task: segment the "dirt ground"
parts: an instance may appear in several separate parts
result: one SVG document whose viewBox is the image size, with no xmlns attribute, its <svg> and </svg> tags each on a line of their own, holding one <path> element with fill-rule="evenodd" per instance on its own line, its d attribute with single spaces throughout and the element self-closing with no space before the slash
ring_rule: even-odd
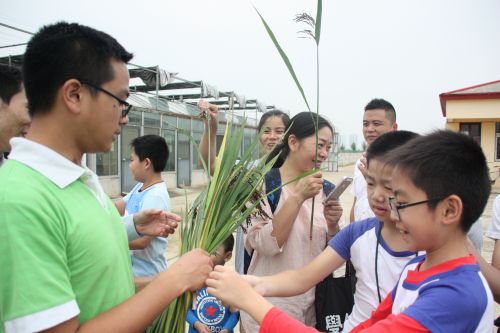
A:
<svg viewBox="0 0 500 333">
<path fill-rule="evenodd" d="M 193 201 L 201 191 L 201 188 L 187 188 L 185 189 L 169 189 L 169 193 L 171 197 L 172 210 L 176 213 L 181 214 L 185 209 L 186 197 L 189 204 Z M 494 185 L 486 207 L 481 217 L 483 229 L 486 231 L 491 221 L 492 211 L 492 205 L 495 198 L 500 192 L 500 180 L 497 180 L 496 184 Z M 352 176 L 354 171 L 354 165 L 339 167 L 338 172 L 324 172 L 324 177 L 335 184 L 345 176 Z M 170 264 L 174 262 L 178 256 L 179 241 L 177 232 L 169 237 L 170 238 L 167 250 L 167 259 Z M 347 223 L 350 210 L 353 203 L 353 196 L 349 187 L 341 197 L 341 202 L 344 209 L 343 217 Z M 484 237 L 482 256 L 490 263 L 494 243 L 490 238 Z M 496 306 L 496 316 L 500 316 L 500 305 Z M 227 263 L 228 267 L 234 267 L 234 260 Z M 235 330 L 235 333 L 239 333 L 239 330 Z"/>
</svg>

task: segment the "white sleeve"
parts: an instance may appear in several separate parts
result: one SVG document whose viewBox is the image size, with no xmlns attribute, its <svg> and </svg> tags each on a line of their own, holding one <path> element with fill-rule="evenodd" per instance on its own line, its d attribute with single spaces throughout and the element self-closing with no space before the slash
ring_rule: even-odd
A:
<svg viewBox="0 0 500 333">
<path fill-rule="evenodd" d="M 500 195 L 498 195 L 495 199 L 494 204 L 493 202 L 492 216 L 492 220 L 490 225 L 487 231 L 486 232 L 486 236 L 494 240 L 500 239 Z"/>
</svg>

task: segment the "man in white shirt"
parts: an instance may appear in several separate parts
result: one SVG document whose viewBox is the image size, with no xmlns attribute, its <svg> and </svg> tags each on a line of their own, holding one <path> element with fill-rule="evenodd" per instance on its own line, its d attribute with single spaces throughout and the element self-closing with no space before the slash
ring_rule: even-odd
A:
<svg viewBox="0 0 500 333">
<path fill-rule="evenodd" d="M 365 106 L 365 110 L 363 118 L 363 135 L 368 145 L 369 145 L 384 133 L 397 130 L 398 126 L 396 122 L 396 113 L 392 104 L 383 99 L 373 99 Z M 356 162 L 353 180 L 352 192 L 354 196 L 354 200 L 350 215 L 350 222 L 361 220 L 374 216 L 369 206 L 367 196 L 367 184 L 364 175 L 366 171 L 366 162 L 365 155 Z"/>
</svg>

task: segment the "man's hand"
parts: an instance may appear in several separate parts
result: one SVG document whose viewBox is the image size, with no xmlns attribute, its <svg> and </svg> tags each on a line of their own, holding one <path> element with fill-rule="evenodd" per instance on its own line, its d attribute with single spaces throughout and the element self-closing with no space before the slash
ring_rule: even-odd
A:
<svg viewBox="0 0 500 333">
<path fill-rule="evenodd" d="M 179 280 L 184 282 L 187 289 L 191 291 L 194 291 L 203 287 L 206 279 L 213 268 L 213 263 L 208 253 L 200 249 L 195 249 L 180 257 L 176 262 L 169 267 L 168 271 L 169 271 L 179 276 Z"/>
<path fill-rule="evenodd" d="M 138 233 L 142 235 L 166 237 L 174 232 L 178 225 L 181 220 L 180 216 L 176 214 L 168 212 L 158 209 L 147 209 L 134 214 L 133 219 L 135 227 Z"/>
<path fill-rule="evenodd" d="M 197 321 L 193 326 L 197 331 L 199 333 L 211 333 L 211 332 L 210 328 L 206 325 L 201 323 L 202 322 Z"/>
</svg>

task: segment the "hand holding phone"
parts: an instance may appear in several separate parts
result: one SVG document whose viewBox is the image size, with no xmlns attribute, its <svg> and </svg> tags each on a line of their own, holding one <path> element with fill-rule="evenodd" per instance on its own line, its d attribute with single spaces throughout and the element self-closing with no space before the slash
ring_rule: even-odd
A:
<svg viewBox="0 0 500 333">
<path fill-rule="evenodd" d="M 328 201 L 329 200 L 334 199 L 338 200 L 338 199 L 342 193 L 346 190 L 348 186 L 352 183 L 353 179 L 352 177 L 344 177 L 329 194 L 324 201 L 324 203 Z"/>
</svg>

